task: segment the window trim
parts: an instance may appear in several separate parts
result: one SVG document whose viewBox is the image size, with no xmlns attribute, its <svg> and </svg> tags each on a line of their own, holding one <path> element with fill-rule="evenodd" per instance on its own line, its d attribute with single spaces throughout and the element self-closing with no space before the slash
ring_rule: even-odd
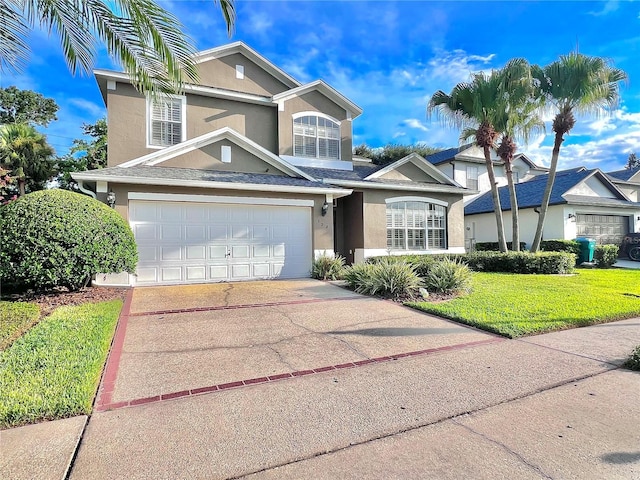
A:
<svg viewBox="0 0 640 480">
<path fill-rule="evenodd" d="M 146 142 L 145 140 L 146 148 L 158 150 L 166 148 L 174 145 L 155 145 L 151 143 L 151 132 L 152 134 L 151 124 L 152 120 L 151 115 L 152 105 L 154 100 L 150 96 L 146 96 Z M 182 95 L 163 95 L 169 100 L 181 100 L 181 142 L 186 141 L 186 128 L 187 124 L 186 113 L 186 96 Z M 163 100 L 160 96 L 157 100 Z"/>
<path fill-rule="evenodd" d="M 479 167 L 475 165 L 466 165 L 465 174 L 465 187 L 468 188 L 475 190 L 479 190 L 479 178 L 480 174 Z M 470 169 L 475 169 L 476 174 L 476 178 L 474 179 L 469 177 Z M 477 182 L 475 188 L 473 188 L 469 186 L 469 180 Z"/>
<path fill-rule="evenodd" d="M 292 139 L 291 138 L 293 155 L 293 157 L 314 159 L 322 161 L 337 161 L 342 159 L 342 139 L 341 122 L 333 117 L 324 113 L 313 111 L 306 111 L 302 112 L 299 112 L 292 115 L 292 123 L 291 127 Z M 331 121 L 337 125 L 339 134 L 338 143 L 338 158 L 328 157 L 320 157 L 319 154 L 320 142 L 318 141 L 317 128 L 317 120 L 316 123 L 316 156 L 298 155 L 295 154 L 295 120 L 302 117 L 306 117 L 307 116 L 313 116 Z"/>
<path fill-rule="evenodd" d="M 440 200 L 424 197 L 407 197 L 398 197 L 386 199 L 385 217 L 389 215 L 389 210 L 394 204 L 403 203 L 405 206 L 405 211 L 403 221 L 405 227 L 395 227 L 386 225 L 387 239 L 389 230 L 404 230 L 403 241 L 404 239 L 404 247 L 395 247 L 387 244 L 387 250 L 392 251 L 440 251 L 448 249 L 448 227 L 449 223 L 448 214 L 448 203 Z M 416 248 L 415 246 L 410 248 L 408 244 L 409 240 L 408 230 L 420 230 L 414 227 L 409 227 L 406 220 L 406 203 L 420 203 L 424 205 L 424 210 L 428 216 L 425 217 L 424 236 L 424 242 L 425 244 L 423 249 Z M 444 210 L 444 228 L 433 228 L 429 229 L 428 222 L 429 205 L 441 206 Z M 429 246 L 429 230 L 439 231 L 443 231 L 443 245 L 439 246 Z"/>
</svg>

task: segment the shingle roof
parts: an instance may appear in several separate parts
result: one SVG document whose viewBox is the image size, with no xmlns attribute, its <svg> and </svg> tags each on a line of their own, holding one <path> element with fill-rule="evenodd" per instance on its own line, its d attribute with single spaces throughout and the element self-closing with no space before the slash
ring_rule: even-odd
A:
<svg viewBox="0 0 640 480">
<path fill-rule="evenodd" d="M 549 205 L 568 203 L 563 196 L 567 191 L 592 174 L 595 170 L 588 170 L 582 167 L 557 172 L 550 199 Z M 545 175 L 539 175 L 527 181 L 515 185 L 517 199 L 519 208 L 530 208 L 540 206 L 546 185 L 548 177 L 545 173 Z M 491 192 L 487 192 L 480 196 L 465 207 L 465 215 L 469 215 L 494 212 L 494 206 Z M 504 211 L 510 210 L 510 199 L 508 186 L 498 188 L 501 208 Z M 625 205 L 631 202 L 621 200 Z M 594 197 L 590 197 L 591 202 L 594 203 Z"/>
<path fill-rule="evenodd" d="M 317 179 L 332 179 L 347 180 L 360 181 L 362 180 L 376 171 L 386 167 L 382 165 L 364 165 L 360 166 L 354 165 L 352 170 L 342 170 L 311 167 L 297 167 L 301 170 Z"/>
<path fill-rule="evenodd" d="M 616 171 L 605 173 L 610 177 L 612 177 L 612 180 L 617 180 L 628 181 L 636 174 L 640 171 L 640 166 L 632 169 L 624 169 Z"/>
<path fill-rule="evenodd" d="M 446 149 L 424 157 L 425 159 L 434 165 L 438 165 L 446 162 L 453 159 L 457 154 L 466 149 L 471 145 L 464 145 L 464 146 Z"/>
<path fill-rule="evenodd" d="M 171 167 L 151 166 L 136 166 L 125 168 L 116 166 L 84 173 L 88 173 L 110 177 L 131 177 L 172 180 L 186 184 L 191 181 L 202 181 L 272 185 L 333 188 L 329 185 L 300 178 L 281 175 L 216 171 Z"/>
</svg>

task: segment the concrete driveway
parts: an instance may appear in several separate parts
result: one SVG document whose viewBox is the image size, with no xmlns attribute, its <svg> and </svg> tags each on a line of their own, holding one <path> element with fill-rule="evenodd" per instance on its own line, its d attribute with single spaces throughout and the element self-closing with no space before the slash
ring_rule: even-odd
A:
<svg viewBox="0 0 640 480">
<path fill-rule="evenodd" d="M 98 405 L 99 410 L 196 393 L 276 380 L 283 377 L 300 376 L 375 362 L 392 361 L 403 356 L 424 354 L 445 348 L 456 348 L 500 340 L 492 335 L 421 313 L 397 304 L 359 295 L 334 285 L 312 280 L 298 280 L 163 287 L 149 287 L 134 289 L 131 301 L 125 306 Z"/>
</svg>

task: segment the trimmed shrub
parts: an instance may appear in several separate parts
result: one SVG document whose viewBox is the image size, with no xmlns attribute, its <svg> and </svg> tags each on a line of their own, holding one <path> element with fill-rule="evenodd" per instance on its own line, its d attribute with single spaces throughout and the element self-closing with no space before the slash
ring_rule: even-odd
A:
<svg viewBox="0 0 640 480">
<path fill-rule="evenodd" d="M 335 256 L 326 255 L 326 252 L 313 261 L 311 274 L 312 278 L 323 280 L 336 280 L 341 278 L 345 267 L 345 259 L 341 256 Z"/>
<path fill-rule="evenodd" d="M 598 268 L 610 268 L 617 262 L 619 250 L 619 246 L 612 244 L 606 245 L 596 245 L 594 256 L 595 263 Z"/>
<path fill-rule="evenodd" d="M 528 252 L 508 252 L 504 253 L 496 252 L 476 252 L 465 255 L 465 259 L 471 269 L 475 271 L 488 272 L 498 272 L 524 274 L 565 274 L 574 272 L 575 262 L 575 255 L 570 253 L 562 252 L 540 252 L 535 254 Z"/>
<path fill-rule="evenodd" d="M 469 268 L 465 263 L 458 259 L 444 259 L 435 262 L 427 274 L 424 279 L 425 288 L 430 292 L 445 293 L 469 293 L 471 290 L 472 274 Z"/>
<path fill-rule="evenodd" d="M 573 240 L 542 240 L 540 246 L 540 250 L 548 252 L 565 252 L 572 253 L 578 256 L 580 255 L 580 245 L 577 241 Z"/>
<path fill-rule="evenodd" d="M 4 350 L 17 338 L 34 324 L 36 323 L 40 316 L 40 308 L 35 304 L 24 302 L 8 302 L 2 301 L 0 304 L 0 351 Z"/>
<path fill-rule="evenodd" d="M 378 295 L 395 299 L 405 296 L 413 296 L 422 286 L 422 280 L 417 274 L 413 266 L 406 262 L 390 261 L 384 261 L 377 263 L 366 263 L 356 264 L 346 269 L 344 277 L 348 285 L 358 293 L 369 295 Z"/>
<path fill-rule="evenodd" d="M 499 246 L 498 242 L 479 242 L 475 244 L 475 251 L 494 251 L 499 252 Z M 526 248 L 526 242 L 520 242 L 520 251 L 524 251 Z M 507 249 L 512 250 L 513 242 L 507 242 Z"/>
<path fill-rule="evenodd" d="M 134 272 L 137 261 L 137 251 L 132 231 L 124 219 L 115 211 L 102 203 L 87 196 L 64 190 L 45 190 L 29 194 L 0 208 L 0 281 L 6 286 L 16 289 L 34 288 L 38 291 L 60 286 L 76 291 L 89 283 L 92 276 L 98 273 Z"/>
<path fill-rule="evenodd" d="M 640 345 L 638 345 L 624 364 L 623 367 L 633 370 L 640 371 Z"/>
</svg>

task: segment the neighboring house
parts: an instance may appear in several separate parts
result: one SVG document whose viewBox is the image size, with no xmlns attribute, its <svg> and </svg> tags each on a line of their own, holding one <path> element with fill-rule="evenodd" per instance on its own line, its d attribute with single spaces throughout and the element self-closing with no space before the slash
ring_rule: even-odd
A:
<svg viewBox="0 0 640 480">
<path fill-rule="evenodd" d="M 625 169 L 606 173 L 607 175 L 612 182 L 631 200 L 636 202 L 640 202 L 640 166 L 633 169 Z"/>
<path fill-rule="evenodd" d="M 465 205 L 470 203 L 481 194 L 490 190 L 490 184 L 483 150 L 475 145 L 470 144 L 444 150 L 426 157 L 426 159 L 446 175 L 462 186 L 478 192 L 477 195 L 465 196 Z M 514 176 L 514 182 L 518 183 L 548 172 L 548 168 L 540 167 L 523 154 L 518 154 L 514 157 L 512 169 Z M 504 164 L 493 148 L 491 154 L 497 185 L 507 185 L 507 181 Z"/>
<path fill-rule="evenodd" d="M 72 174 L 83 190 L 101 200 L 114 199 L 114 208 L 130 222 L 138 245 L 139 261 L 136 275 L 99 275 L 98 283 L 147 285 L 208 282 L 268 278 L 308 277 L 314 255 L 340 253 L 353 262 L 378 254 L 458 252 L 464 251 L 463 196 L 472 193 L 418 155 L 411 155 L 384 168 L 352 160 L 352 121 L 362 113 L 358 106 L 321 80 L 302 84 L 241 42 L 201 52 L 196 58 L 201 84 L 184 86 L 184 95 L 152 99 L 137 93 L 125 73 L 97 69 L 94 73 L 108 111 L 108 168 Z"/>
<path fill-rule="evenodd" d="M 583 167 L 568 170 L 558 171 L 551 196 L 542 239 L 573 239 L 579 236 L 585 236 L 595 238 L 599 244 L 620 244 L 626 233 L 640 231 L 640 203 L 633 201 L 611 181 L 609 176 L 598 169 L 589 170 Z M 516 194 L 518 199 L 521 240 L 530 245 L 534 237 L 538 219 L 538 212 L 547 181 L 547 175 L 539 175 L 516 185 Z M 486 192 L 465 207 L 465 226 L 469 237 L 475 242 L 497 242 L 497 234 L 494 209 L 491 193 Z M 499 192 L 507 241 L 511 241 L 511 224 L 510 199 L 507 187 L 500 187 Z"/>
</svg>

